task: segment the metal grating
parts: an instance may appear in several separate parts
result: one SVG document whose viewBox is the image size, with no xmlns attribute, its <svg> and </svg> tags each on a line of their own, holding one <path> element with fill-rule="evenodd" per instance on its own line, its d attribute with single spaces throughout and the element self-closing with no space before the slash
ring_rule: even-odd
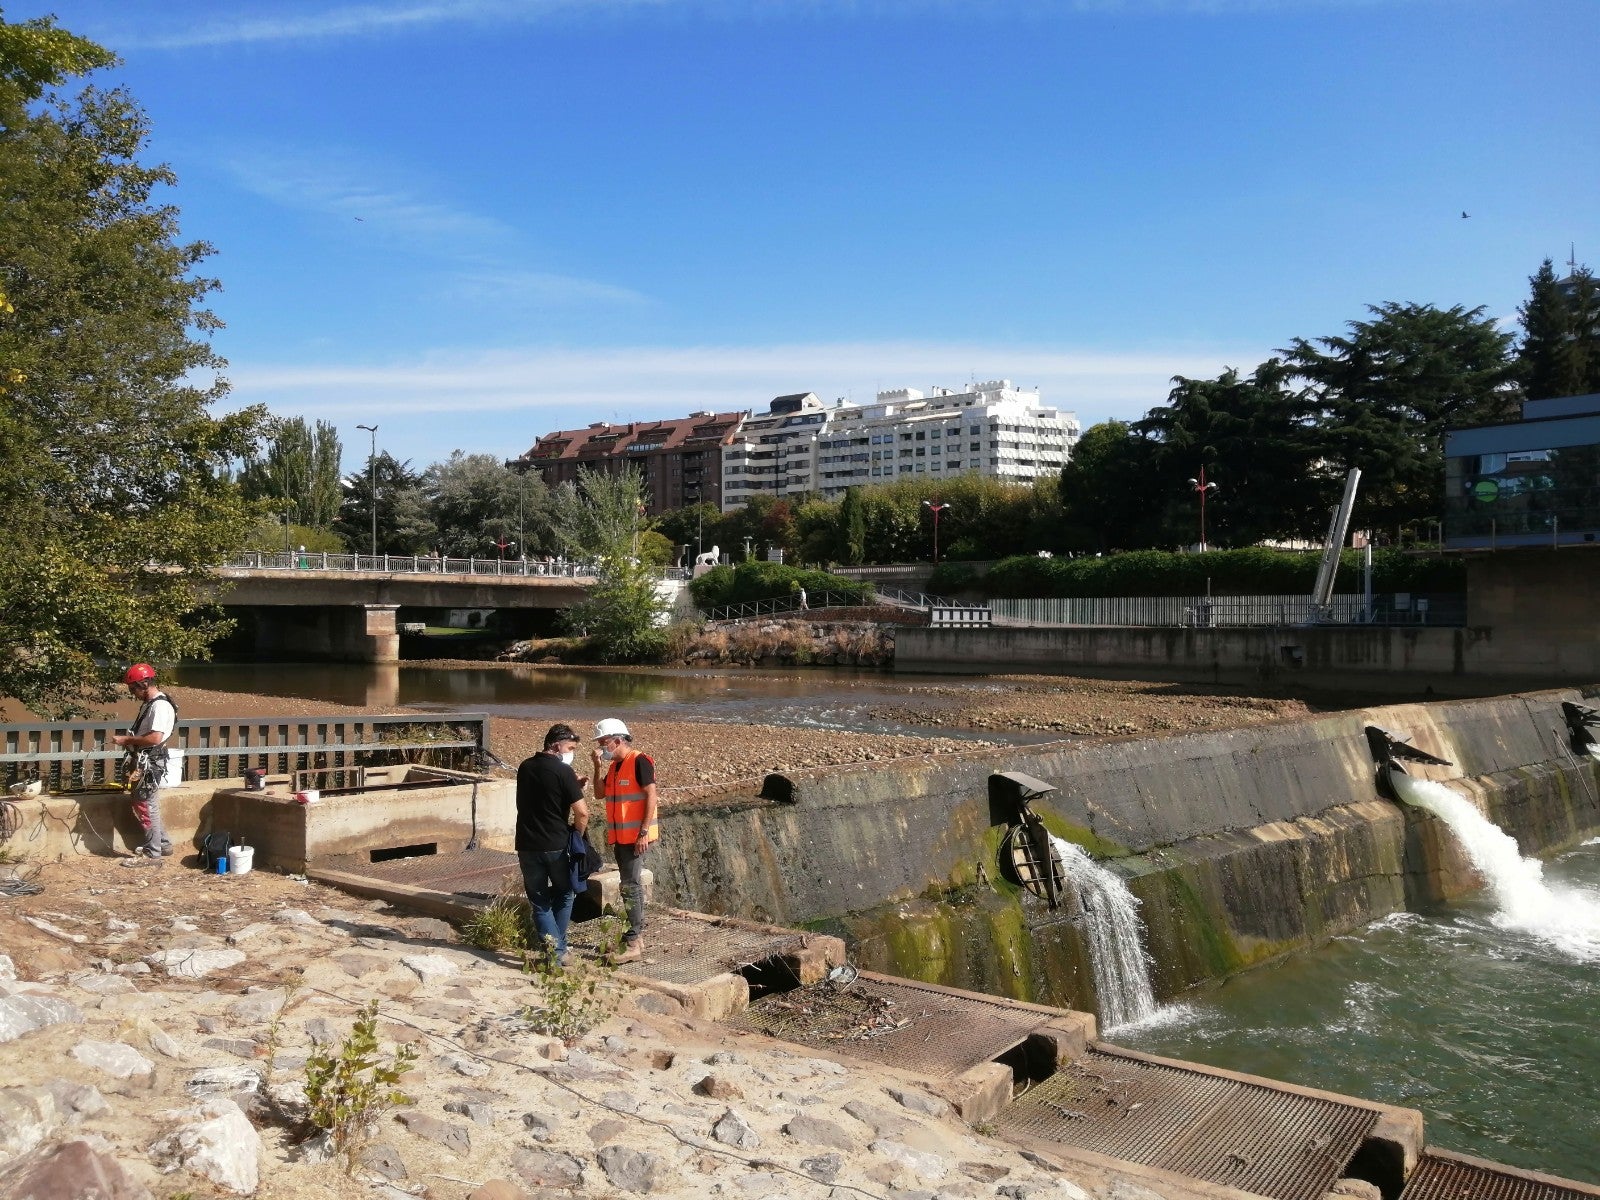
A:
<svg viewBox="0 0 1600 1200">
<path fill-rule="evenodd" d="M 698 919 L 653 908 L 647 910 L 644 938 L 645 958 L 626 965 L 627 974 L 688 985 L 753 964 L 761 964 L 800 949 L 808 939 L 803 932 L 772 932 L 722 923 L 712 919 Z M 569 929 L 569 944 L 575 948 L 594 950 L 603 934 L 598 921 L 575 923 Z"/>
<path fill-rule="evenodd" d="M 425 855 L 372 863 L 359 859 L 331 860 L 325 865 L 330 869 L 366 876 L 378 881 L 394 883 L 477 899 L 493 898 L 503 890 L 511 890 L 517 897 L 523 893 L 516 853 L 489 849 L 477 849 L 458 853 Z"/>
<path fill-rule="evenodd" d="M 1102 1050 L 1090 1051 L 1015 1100 L 996 1121 L 1003 1131 L 1061 1143 L 1281 1200 L 1315 1200 L 1338 1178 L 1377 1121 L 1377 1111 L 1125 1056 Z"/>
<path fill-rule="evenodd" d="M 753 1002 L 747 1011 L 726 1019 L 729 1024 L 772 1037 L 824 1049 L 931 1076 L 952 1077 L 980 1063 L 993 1060 L 1024 1041 L 1033 1030 L 1050 1019 L 1048 1014 L 1031 1012 L 909 982 L 859 978 L 844 987 L 825 982 L 772 995 Z"/>
<path fill-rule="evenodd" d="M 1594 1200 L 1600 1190 L 1594 1187 L 1527 1173 L 1517 1173 L 1477 1160 L 1428 1152 L 1422 1156 L 1401 1195 L 1401 1200 Z"/>
</svg>

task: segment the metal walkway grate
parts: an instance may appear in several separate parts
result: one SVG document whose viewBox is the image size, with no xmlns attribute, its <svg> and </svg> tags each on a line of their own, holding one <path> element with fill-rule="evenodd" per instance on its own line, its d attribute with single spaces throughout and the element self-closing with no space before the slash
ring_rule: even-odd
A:
<svg viewBox="0 0 1600 1200">
<path fill-rule="evenodd" d="M 647 911 L 644 939 L 645 958 L 625 965 L 626 974 L 688 985 L 753 964 L 762 964 L 798 950 L 806 944 L 807 935 L 800 931 L 775 932 L 720 922 L 714 918 L 694 918 L 651 907 Z M 593 950 L 603 934 L 598 921 L 575 923 L 569 928 L 569 944 L 575 948 Z"/>
<path fill-rule="evenodd" d="M 976 997 L 902 981 L 860 978 L 844 988 L 827 982 L 764 997 L 752 1003 L 748 1010 L 727 1019 L 727 1023 L 750 1031 L 932 1076 L 951 1077 L 981 1063 L 992 1060 L 1024 1041 L 1030 1033 L 1051 1018 L 1048 1014 L 1016 1009 Z"/>
<path fill-rule="evenodd" d="M 1461 1156 L 1445 1156 L 1428 1151 L 1421 1158 L 1401 1195 L 1401 1200 L 1593 1200 L 1600 1192 L 1600 1188 L 1587 1185 L 1566 1186 L 1564 1181 L 1528 1173 L 1514 1173 L 1493 1164 Z"/>
<path fill-rule="evenodd" d="M 357 857 L 327 860 L 326 869 L 364 876 L 378 881 L 401 884 L 474 899 L 491 899 L 507 888 L 520 898 L 522 886 L 517 856 L 511 852 L 488 849 L 479 849 L 449 854 L 422 855 L 372 863 Z"/>
<path fill-rule="evenodd" d="M 1377 1111 L 1129 1057 L 1102 1048 L 1087 1053 L 1016 1099 L 996 1120 L 1003 1132 L 1057 1142 L 1281 1200 L 1315 1200 L 1338 1178 L 1378 1119 Z"/>
</svg>

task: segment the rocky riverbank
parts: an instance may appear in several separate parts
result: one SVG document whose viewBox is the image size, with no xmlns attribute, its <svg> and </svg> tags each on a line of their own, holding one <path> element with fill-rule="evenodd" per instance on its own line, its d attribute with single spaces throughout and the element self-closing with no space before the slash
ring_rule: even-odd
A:
<svg viewBox="0 0 1600 1200">
<path fill-rule="evenodd" d="M 1284 695 L 1249 695 L 1233 689 L 1036 675 L 987 678 L 982 687 L 872 679 L 875 694 L 894 687 L 899 697 L 875 702 L 870 716 L 930 730 L 927 736 L 892 735 L 816 727 L 656 720 L 577 701 L 559 715 L 579 727 L 600 717 L 622 715 L 629 720 L 638 745 L 656 758 L 664 800 L 669 803 L 741 784 L 757 785 L 765 774 L 929 755 L 943 755 L 1003 744 L 1005 734 L 1105 737 L 1234 727 L 1305 715 L 1312 710 L 1305 701 Z M 320 713 L 403 710 L 358 708 L 323 702 L 183 687 L 177 690 L 185 717 L 277 714 L 291 704 L 295 712 Z M 500 716 L 493 718 L 491 750 L 511 765 L 539 749 L 549 721 Z M 429 663 L 432 667 L 456 665 L 481 671 L 489 663 Z M 963 730 L 963 738 L 939 736 L 939 729 Z M 519 664 L 501 669 L 538 670 Z M 849 686 L 830 679 L 829 687 Z"/>
<path fill-rule="evenodd" d="M 82 859 L 42 867 L 39 894 L 5 902 L 0 928 L 0 1197 L 126 1199 L 244 1195 L 274 1200 L 429 1197 L 444 1200 L 551 1200 L 572 1196 L 646 1194 L 667 1197 L 799 1198 L 1161 1200 L 1150 1188 L 1101 1169 L 1022 1150 L 969 1129 L 915 1078 L 684 1018 L 664 996 L 631 992 L 601 968 L 585 965 L 603 1002 L 600 1023 L 570 1044 L 532 1031 L 553 994 L 507 961 L 460 944 L 450 926 L 268 872 L 216 877 L 168 863 L 127 869 L 118 860 Z M 406 1098 L 375 1117 L 346 1174 L 307 1121 L 307 1062 L 319 1048 L 338 1053 L 365 1005 L 376 1005 L 380 1060 L 409 1045 L 416 1056 L 398 1083 Z"/>
</svg>

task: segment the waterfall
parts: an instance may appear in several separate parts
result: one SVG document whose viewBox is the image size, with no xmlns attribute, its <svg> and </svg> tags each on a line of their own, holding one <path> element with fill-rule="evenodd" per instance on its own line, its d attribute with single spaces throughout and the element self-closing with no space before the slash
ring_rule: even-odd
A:
<svg viewBox="0 0 1600 1200">
<path fill-rule="evenodd" d="M 1080 846 L 1052 836 L 1050 840 L 1068 878 L 1076 887 L 1085 912 L 1082 928 L 1089 952 L 1103 1029 L 1111 1029 L 1147 1018 L 1156 1012 L 1138 900 L 1118 874 L 1096 863 Z"/>
<path fill-rule="evenodd" d="M 1497 909 L 1493 919 L 1499 927 L 1528 934 L 1583 962 L 1600 961 L 1600 897 L 1586 890 L 1550 886 L 1543 878 L 1543 864 L 1537 859 L 1523 857 L 1514 839 L 1486 818 L 1466 797 L 1443 784 L 1398 773 L 1390 776 L 1401 799 L 1436 816 L 1448 826 L 1488 887 Z"/>
</svg>

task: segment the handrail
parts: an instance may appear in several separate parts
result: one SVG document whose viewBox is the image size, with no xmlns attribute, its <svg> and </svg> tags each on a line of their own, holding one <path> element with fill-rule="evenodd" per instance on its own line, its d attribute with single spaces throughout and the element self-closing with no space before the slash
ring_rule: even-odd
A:
<svg viewBox="0 0 1600 1200">
<path fill-rule="evenodd" d="M 814 595 L 808 593 L 806 605 L 802 607 L 797 596 L 780 597 L 723 606 L 710 610 L 706 618 L 707 623 L 717 623 L 782 612 L 787 613 L 846 607 L 855 608 L 869 606 L 873 600 L 855 592 L 836 592 L 828 591 Z"/>
<path fill-rule="evenodd" d="M 594 579 L 599 568 L 595 562 L 558 559 L 442 558 L 429 555 L 375 555 L 288 551 L 284 552 L 245 552 L 231 557 L 221 564 L 221 569 L 308 572 L 342 572 L 365 571 L 392 574 L 495 576 Z M 655 568 L 656 577 L 663 580 L 682 580 L 688 578 L 688 569 L 681 567 Z"/>
<path fill-rule="evenodd" d="M 489 716 L 483 712 L 439 714 L 273 716 L 182 719 L 177 724 L 172 745 L 183 752 L 185 782 L 239 778 L 246 767 L 262 767 L 275 775 L 313 768 L 370 764 L 371 756 L 398 753 L 403 756 L 441 751 L 478 761 L 487 752 Z M 128 718 L 0 725 L 0 783 L 9 784 L 25 778 L 41 778 L 49 791 L 60 792 L 113 784 L 124 752 L 109 741 L 112 735 L 127 730 Z"/>
<path fill-rule="evenodd" d="M 927 610 L 935 607 L 956 608 L 971 606 L 967 602 L 945 597 L 936 596 L 918 591 L 910 591 L 892 587 L 877 585 L 875 589 L 879 596 L 897 605 Z"/>
</svg>

